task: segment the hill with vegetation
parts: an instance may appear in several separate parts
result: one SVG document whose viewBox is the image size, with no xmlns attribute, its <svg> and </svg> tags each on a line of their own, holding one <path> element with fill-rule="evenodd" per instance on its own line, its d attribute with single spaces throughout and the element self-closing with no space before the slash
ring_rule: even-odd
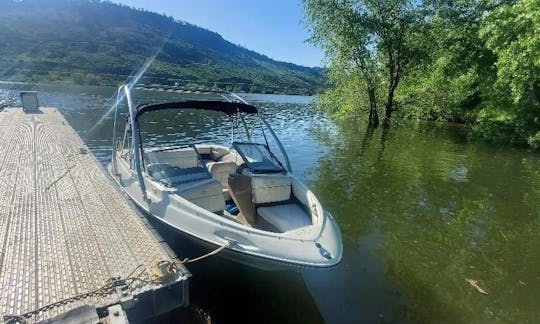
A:
<svg viewBox="0 0 540 324">
<path fill-rule="evenodd" d="M 148 58 L 156 56 L 140 82 L 147 83 L 178 84 L 189 87 L 217 88 L 236 91 L 302 94 L 312 94 L 322 87 L 323 69 L 311 68 L 274 60 L 268 57 L 227 41 L 215 32 L 163 15 L 112 3 L 94 0 L 28 0 L 22 1 L 0 0 L 0 79 L 31 82 L 61 82 L 97 85 L 116 85 L 142 66 Z"/>
</svg>

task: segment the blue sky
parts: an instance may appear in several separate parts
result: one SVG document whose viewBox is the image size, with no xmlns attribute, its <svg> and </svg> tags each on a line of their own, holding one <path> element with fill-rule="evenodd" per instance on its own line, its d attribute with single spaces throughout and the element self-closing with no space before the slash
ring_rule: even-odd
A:
<svg viewBox="0 0 540 324">
<path fill-rule="evenodd" d="M 144 8 L 159 13 L 163 13 L 181 20 L 203 27 L 221 34 L 227 40 L 266 55 L 274 59 L 309 66 L 320 66 L 323 57 L 322 50 L 312 46 L 306 42 L 309 36 L 306 27 L 301 23 L 302 15 L 302 5 L 296 0 L 151 0 L 114 0 L 112 1 L 139 8 Z"/>
</svg>

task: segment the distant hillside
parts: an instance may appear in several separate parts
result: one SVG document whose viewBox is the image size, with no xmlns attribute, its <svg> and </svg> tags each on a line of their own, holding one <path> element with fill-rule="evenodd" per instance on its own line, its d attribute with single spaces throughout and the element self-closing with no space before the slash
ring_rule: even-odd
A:
<svg viewBox="0 0 540 324">
<path fill-rule="evenodd" d="M 0 0 L 0 79 L 37 82 L 65 82 L 81 84 L 106 84 L 115 85 L 124 80 L 149 57 L 161 50 L 143 78 L 144 83 L 171 83 L 178 82 L 184 86 L 211 87 L 237 91 L 308 94 L 315 93 L 322 85 L 322 69 L 305 67 L 273 60 L 265 56 L 224 40 L 219 34 L 169 17 L 116 4 L 94 0 L 26 0 L 22 1 Z"/>
</svg>

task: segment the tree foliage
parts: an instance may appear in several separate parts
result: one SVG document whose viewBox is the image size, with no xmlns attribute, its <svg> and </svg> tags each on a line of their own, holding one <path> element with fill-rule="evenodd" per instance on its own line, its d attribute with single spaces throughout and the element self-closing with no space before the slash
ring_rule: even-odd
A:
<svg viewBox="0 0 540 324">
<path fill-rule="evenodd" d="M 406 6 L 398 6 L 401 13 L 398 17 L 410 17 L 395 28 L 386 28 L 391 24 L 384 19 L 355 22 L 373 31 L 371 23 L 375 23 L 392 35 L 382 34 L 394 44 L 402 44 L 400 48 L 407 50 L 405 66 L 398 80 L 394 100 L 397 117 L 404 119 L 450 121 L 470 124 L 470 137 L 503 143 L 540 147 L 540 0 L 431 0 L 422 2 L 415 1 Z M 360 76 L 361 80 L 352 79 L 354 64 L 349 55 L 344 60 L 350 63 L 333 64 L 341 51 L 351 53 L 347 47 L 356 42 L 364 43 L 366 36 L 346 28 L 341 21 L 336 28 L 334 18 L 325 13 L 323 7 L 341 6 L 348 5 L 358 14 L 357 8 L 369 7 L 370 1 L 341 1 L 305 0 L 307 22 L 311 27 L 315 42 L 331 50 L 327 52 L 333 88 L 323 94 L 325 107 L 336 105 L 335 111 L 340 111 L 340 106 L 334 99 L 356 104 L 355 117 L 366 111 L 368 98 L 365 94 L 365 85 L 369 80 Z M 377 99 L 388 107 L 388 86 L 392 84 L 388 76 L 390 52 L 381 52 L 384 43 L 380 36 L 366 38 L 375 42 L 365 50 L 370 53 L 378 83 Z M 349 30 L 351 41 L 341 47 L 335 46 L 328 35 L 335 37 L 342 30 Z M 336 89 L 348 89 L 339 95 L 358 96 L 363 95 L 364 99 L 346 97 L 338 98 Z M 320 34 L 321 26 L 334 31 Z M 320 16 L 319 20 L 313 18 L 314 12 Z M 352 109 L 350 103 L 344 113 Z"/>
<path fill-rule="evenodd" d="M 498 81 L 500 85 L 511 89 L 513 98 L 516 103 L 531 100 L 537 103 L 540 102 L 540 0 L 521 0 L 511 4 L 505 4 L 489 13 L 480 31 L 480 35 L 486 42 L 487 47 L 497 55 L 497 69 Z"/>
<path fill-rule="evenodd" d="M 369 123 L 375 126 L 378 124 L 378 104 L 384 105 L 385 121 L 389 121 L 395 108 L 395 92 L 403 76 L 417 62 L 413 58 L 420 55 L 421 49 L 418 37 L 423 26 L 421 11 L 418 1 L 400 0 L 366 0 L 362 1 L 348 0 L 339 1 L 331 0 L 302 0 L 306 11 L 306 20 L 312 31 L 312 42 L 323 47 L 330 63 L 330 70 L 334 71 L 332 80 L 337 87 L 344 90 L 349 86 L 342 83 L 342 79 L 358 84 L 359 88 L 367 95 L 369 106 Z"/>
<path fill-rule="evenodd" d="M 477 125 L 473 128 L 477 136 L 517 144 L 527 144 L 535 148 L 540 148 L 540 0 L 518 0 L 507 3 L 503 3 L 487 13 L 479 32 L 481 39 L 485 41 L 485 46 L 494 53 L 497 58 L 495 64 L 497 76 L 493 78 L 492 87 L 488 93 L 490 97 L 485 109 L 481 110 L 478 115 Z"/>
</svg>

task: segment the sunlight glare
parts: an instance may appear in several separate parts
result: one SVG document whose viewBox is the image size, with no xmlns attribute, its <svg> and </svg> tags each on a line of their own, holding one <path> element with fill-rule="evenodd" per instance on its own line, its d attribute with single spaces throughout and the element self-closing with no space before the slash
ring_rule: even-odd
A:
<svg viewBox="0 0 540 324">
<path fill-rule="evenodd" d="M 127 84 L 128 89 L 132 89 L 135 85 L 140 79 L 151 65 L 162 50 L 163 47 L 167 42 L 166 38 L 153 55 L 146 59 L 145 63 L 140 67 L 136 73 L 132 73 L 128 76 L 123 84 Z M 125 96 L 123 93 L 119 95 L 116 95 L 116 99 L 114 103 L 100 118 L 88 131 L 88 133 L 91 133 L 114 111 L 123 100 Z"/>
</svg>

